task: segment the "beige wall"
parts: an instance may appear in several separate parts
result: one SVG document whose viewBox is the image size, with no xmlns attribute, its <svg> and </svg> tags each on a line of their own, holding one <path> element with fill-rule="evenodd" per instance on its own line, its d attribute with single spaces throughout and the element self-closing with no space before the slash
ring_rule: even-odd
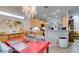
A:
<svg viewBox="0 0 79 59">
<path fill-rule="evenodd" d="M 0 11 L 2 11 L 10 13 L 21 16 L 23 16 L 26 18 L 22 19 L 20 19 L 12 17 L 2 16 L 0 14 L 0 22 L 4 19 L 19 20 L 21 20 L 25 29 L 28 30 L 30 29 L 30 22 L 27 18 L 27 16 L 25 16 L 25 15 L 22 10 L 21 6 L 15 7 L 17 6 L 3 6 L 5 7 L 1 6 L 0 7 Z M 0 23 L 3 25 L 0 25 L 0 32 L 4 32 L 5 31 L 10 32 L 8 31 L 13 32 L 11 31 L 15 30 L 17 29 L 14 27 L 10 28 L 9 29 L 5 23 L 5 20 L 4 23 Z M 2 27 L 3 27 L 3 28 L 2 29 Z M 6 29 L 5 30 L 5 28 L 6 28 Z"/>
<path fill-rule="evenodd" d="M 14 30 L 18 31 L 20 28 L 21 27 L 25 26 L 24 25 L 24 21 L 21 19 L 19 19 L 11 17 L 5 16 L 0 15 L 0 32 L 13 32 Z M 11 28 L 7 25 L 5 20 L 8 19 L 10 19 L 12 23 L 14 20 L 18 20 L 22 22 L 22 26 L 19 26 L 15 27 L 13 23 L 12 25 L 13 25 Z"/>
</svg>

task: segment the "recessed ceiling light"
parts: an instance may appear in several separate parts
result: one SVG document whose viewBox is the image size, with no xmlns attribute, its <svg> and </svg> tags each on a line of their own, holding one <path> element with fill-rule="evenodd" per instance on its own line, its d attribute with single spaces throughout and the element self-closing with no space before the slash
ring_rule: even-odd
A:
<svg viewBox="0 0 79 59">
<path fill-rule="evenodd" d="M 60 12 L 59 8 L 58 10 L 57 8 L 56 12 Z"/>
<path fill-rule="evenodd" d="M 53 11 L 53 15 L 56 15 L 55 11 L 54 13 Z"/>
</svg>

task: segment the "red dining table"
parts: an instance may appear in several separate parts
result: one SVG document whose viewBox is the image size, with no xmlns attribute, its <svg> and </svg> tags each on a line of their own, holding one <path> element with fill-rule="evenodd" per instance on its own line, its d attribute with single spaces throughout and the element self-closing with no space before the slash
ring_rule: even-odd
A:
<svg viewBox="0 0 79 59">
<path fill-rule="evenodd" d="M 8 45 L 15 49 L 16 51 L 20 53 L 43 53 L 45 51 L 48 53 L 49 52 L 49 41 L 42 41 L 42 40 L 38 41 L 37 42 L 32 40 L 32 39 L 29 39 L 29 41 L 28 42 L 24 42 L 24 39 L 22 38 L 11 39 L 11 40 L 6 41 L 6 42 Z M 14 43 L 10 44 L 10 42 L 13 40 L 16 41 L 21 42 L 17 44 L 13 44 Z M 20 45 L 22 45 L 20 46 Z M 18 46 L 19 46 L 19 47 Z M 18 48 L 18 49 L 17 48 Z M 19 48 L 20 48 L 20 49 Z"/>
</svg>

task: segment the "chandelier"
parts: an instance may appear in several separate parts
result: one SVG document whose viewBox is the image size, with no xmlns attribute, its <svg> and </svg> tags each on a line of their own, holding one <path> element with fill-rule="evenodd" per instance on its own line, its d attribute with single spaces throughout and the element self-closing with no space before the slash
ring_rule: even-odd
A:
<svg viewBox="0 0 79 59">
<path fill-rule="evenodd" d="M 34 18 L 37 14 L 36 6 L 23 6 L 22 9 L 23 7 L 23 11 L 29 19 Z"/>
</svg>

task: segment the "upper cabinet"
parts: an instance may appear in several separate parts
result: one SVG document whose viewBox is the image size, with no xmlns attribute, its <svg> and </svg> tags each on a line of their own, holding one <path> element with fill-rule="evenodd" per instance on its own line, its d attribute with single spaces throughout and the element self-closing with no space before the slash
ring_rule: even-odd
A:
<svg viewBox="0 0 79 59">
<path fill-rule="evenodd" d="M 68 21 L 69 23 L 68 17 L 64 16 L 61 18 L 61 26 L 64 27 L 68 28 Z"/>
<path fill-rule="evenodd" d="M 48 23 L 45 21 L 41 20 L 37 18 L 34 18 L 30 20 L 31 27 L 41 27 L 41 23 L 42 24 L 46 25 Z"/>
</svg>

